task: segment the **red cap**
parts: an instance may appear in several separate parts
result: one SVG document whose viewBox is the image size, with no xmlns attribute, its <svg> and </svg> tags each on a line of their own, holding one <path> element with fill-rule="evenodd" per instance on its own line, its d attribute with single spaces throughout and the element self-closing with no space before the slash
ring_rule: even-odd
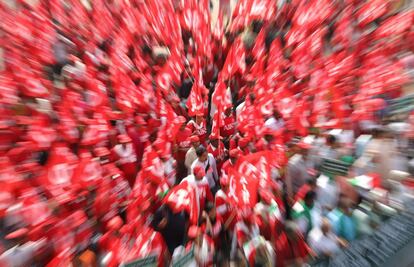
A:
<svg viewBox="0 0 414 267">
<path fill-rule="evenodd" d="M 200 140 L 198 136 L 194 135 L 195 136 L 192 136 L 189 138 L 190 142 L 194 143 L 199 142 L 200 142 Z"/>
<path fill-rule="evenodd" d="M 123 223 L 122 219 L 118 216 L 116 216 L 110 220 L 107 224 L 107 229 L 110 230 L 114 231 L 118 230 L 122 227 Z"/>
<path fill-rule="evenodd" d="M 205 172 L 204 168 L 203 168 L 200 166 L 195 166 L 193 170 L 194 175 L 198 178 L 203 177 L 205 176 Z"/>
<path fill-rule="evenodd" d="M 130 137 L 129 136 L 125 134 L 120 134 L 122 135 L 118 135 L 118 142 L 121 143 L 128 143 L 132 141 Z"/>
<path fill-rule="evenodd" d="M 310 149 L 311 147 L 311 145 L 302 141 L 298 143 L 297 146 L 302 149 Z"/>
<path fill-rule="evenodd" d="M 243 148 L 247 146 L 249 142 L 249 139 L 245 137 L 241 138 L 240 138 L 238 143 L 239 147 Z"/>
<path fill-rule="evenodd" d="M 212 132 L 214 133 L 211 133 L 209 138 L 212 139 L 220 139 L 220 140 L 224 138 L 222 136 L 218 136 L 216 132 Z"/>
<path fill-rule="evenodd" d="M 193 225 L 189 227 L 188 233 L 188 237 L 192 239 L 196 238 L 201 232 L 201 229 L 197 226 Z"/>
<path fill-rule="evenodd" d="M 275 131 L 267 127 L 266 126 L 263 130 L 263 135 L 274 135 L 275 133 Z"/>
<path fill-rule="evenodd" d="M 230 157 L 234 158 L 239 156 L 240 154 L 240 150 L 238 149 L 231 149 L 229 153 Z"/>
<path fill-rule="evenodd" d="M 12 232 L 5 236 L 5 239 L 8 240 L 14 239 L 21 238 L 27 235 L 29 231 L 27 228 L 21 228 L 17 230 L 13 232 Z"/>
<path fill-rule="evenodd" d="M 72 217 L 73 223 L 71 226 L 75 227 L 79 227 L 80 226 L 87 221 L 87 219 L 86 215 L 83 211 L 79 210 L 73 213 L 71 217 Z"/>
<path fill-rule="evenodd" d="M 99 147 L 95 149 L 94 152 L 97 157 L 102 157 L 110 155 L 110 151 L 105 147 Z"/>
<path fill-rule="evenodd" d="M 139 116 L 136 116 L 135 119 L 136 124 L 143 125 L 147 124 L 146 123 L 146 122 L 143 117 Z"/>
<path fill-rule="evenodd" d="M 222 176 L 220 179 L 220 185 L 223 187 L 225 187 L 229 185 L 229 180 L 227 176 Z"/>
</svg>

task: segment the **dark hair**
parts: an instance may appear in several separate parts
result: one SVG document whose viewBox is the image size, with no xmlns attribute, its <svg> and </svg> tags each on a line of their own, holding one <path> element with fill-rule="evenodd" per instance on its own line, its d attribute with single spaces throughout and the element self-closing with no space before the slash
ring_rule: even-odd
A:
<svg viewBox="0 0 414 267">
<path fill-rule="evenodd" d="M 333 135 L 328 135 L 326 139 L 327 139 L 327 144 L 332 144 L 336 143 L 336 137 Z"/>
<path fill-rule="evenodd" d="M 168 216 L 168 214 L 167 207 L 164 205 L 157 210 L 156 211 L 153 216 L 151 221 L 151 225 L 156 231 L 158 228 L 159 223 L 163 220 L 162 219 L 169 217 Z"/>
<path fill-rule="evenodd" d="M 196 153 L 197 157 L 199 157 L 203 155 L 206 151 L 206 148 L 202 145 L 201 145 L 196 149 Z"/>
<path fill-rule="evenodd" d="M 308 191 L 305 196 L 304 199 L 305 203 L 307 201 L 314 200 L 316 197 L 316 192 L 312 191 Z"/>
<path fill-rule="evenodd" d="M 314 179 L 308 179 L 306 182 L 307 184 L 312 186 L 316 185 L 316 180 Z"/>
<path fill-rule="evenodd" d="M 207 202 L 205 208 L 206 212 L 210 212 L 214 207 L 214 204 L 211 202 Z"/>
</svg>

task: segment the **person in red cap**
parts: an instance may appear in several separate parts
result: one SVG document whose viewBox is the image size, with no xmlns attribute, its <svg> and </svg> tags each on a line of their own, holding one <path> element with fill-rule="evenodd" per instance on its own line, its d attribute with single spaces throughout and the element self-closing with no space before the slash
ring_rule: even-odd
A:
<svg viewBox="0 0 414 267">
<path fill-rule="evenodd" d="M 229 107 L 224 111 L 223 122 L 224 122 L 222 128 L 221 126 L 220 132 L 224 139 L 224 143 L 228 143 L 231 137 L 235 134 L 236 130 L 236 123 L 234 114 L 231 107 Z"/>
<path fill-rule="evenodd" d="M 242 152 L 238 149 L 231 149 L 229 155 L 229 159 L 224 162 L 221 169 L 222 173 L 224 173 L 228 174 L 230 168 L 233 168 L 236 164 L 239 157 L 241 153 Z"/>
<path fill-rule="evenodd" d="M 199 209 L 200 211 L 204 210 L 204 208 L 207 202 L 213 203 L 214 199 L 210 189 L 206 176 L 205 169 L 200 166 L 195 166 L 193 170 L 194 174 L 190 175 L 183 179 L 181 183 L 187 183 L 195 187 L 199 202 Z"/>
<path fill-rule="evenodd" d="M 292 201 L 295 195 L 301 187 L 305 184 L 307 180 L 312 178 L 308 170 L 313 169 L 313 165 L 312 161 L 308 157 L 309 150 L 311 147 L 310 145 L 302 141 L 297 144 L 298 152 L 289 159 L 287 168 L 285 181 L 287 189 L 287 193 Z"/>
<path fill-rule="evenodd" d="M 177 180 L 179 181 L 187 175 L 187 171 L 185 163 L 185 158 L 188 151 L 191 147 L 191 142 L 190 137 L 192 133 L 190 129 L 186 127 L 186 119 L 182 116 L 178 117 L 178 118 L 181 124 L 181 125 L 176 135 L 173 143 L 173 147 L 174 157 L 177 163 Z"/>
<path fill-rule="evenodd" d="M 131 188 L 133 188 L 137 172 L 137 158 L 135 150 L 130 137 L 126 134 L 118 135 L 118 143 L 112 150 L 114 157 L 119 168 L 123 171 L 124 175 L 128 182 Z"/>
<path fill-rule="evenodd" d="M 257 141 L 255 146 L 257 150 L 257 151 L 272 150 L 276 149 L 276 147 L 278 144 L 277 135 L 278 137 L 279 132 L 272 130 L 271 128 L 265 127 L 263 133 L 263 138 L 259 139 L 259 141 Z"/>
<path fill-rule="evenodd" d="M 210 138 L 210 142 L 207 148 L 208 153 L 212 154 L 216 160 L 217 164 L 217 170 L 219 174 L 221 172 L 221 168 L 224 162 L 224 160 L 227 156 L 228 152 L 224 145 L 222 141 L 223 138 L 215 133 L 212 133 L 209 138 Z"/>
<path fill-rule="evenodd" d="M 244 155 L 246 155 L 255 152 L 255 148 L 253 146 L 252 142 L 251 142 L 249 137 L 241 137 L 238 141 L 238 143 L 236 148 L 243 152 L 241 153 Z"/>
<path fill-rule="evenodd" d="M 185 165 L 187 169 L 187 173 L 190 174 L 191 174 L 191 166 L 193 163 L 197 158 L 196 150 L 200 145 L 200 141 L 198 136 L 194 135 L 190 137 L 189 140 L 191 143 L 191 147 L 187 152 L 185 158 Z"/>
<path fill-rule="evenodd" d="M 207 126 L 206 121 L 203 116 L 204 115 L 200 113 L 195 116 L 195 120 L 191 120 L 187 123 L 187 127 L 191 130 L 192 134 L 196 135 L 199 137 L 200 141 L 200 143 L 204 145 L 206 144 L 207 134 Z"/>
</svg>

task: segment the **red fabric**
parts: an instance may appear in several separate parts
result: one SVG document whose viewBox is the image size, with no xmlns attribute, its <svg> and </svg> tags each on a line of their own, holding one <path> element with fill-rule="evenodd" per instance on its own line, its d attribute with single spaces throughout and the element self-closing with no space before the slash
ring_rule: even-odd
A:
<svg viewBox="0 0 414 267">
<path fill-rule="evenodd" d="M 311 187 L 308 184 L 304 184 L 304 185 L 300 187 L 300 188 L 296 194 L 294 199 L 294 203 L 295 202 L 305 199 L 304 198 L 307 193 L 307 192 L 311 191 Z"/>
<path fill-rule="evenodd" d="M 288 262 L 297 259 L 307 260 L 305 258 L 309 255 L 310 249 L 304 240 L 300 238 L 294 243 L 288 240 L 286 233 L 282 233 L 276 241 L 275 247 L 276 255 L 277 255 L 276 260 L 277 262 L 276 267 L 282 267 L 287 266 Z"/>
<path fill-rule="evenodd" d="M 217 164 L 217 169 L 218 173 L 221 173 L 221 168 L 224 162 L 225 156 L 226 158 L 227 151 L 222 141 L 219 141 L 218 149 L 210 144 L 207 147 L 207 151 L 214 156 L 215 159 Z"/>
<path fill-rule="evenodd" d="M 191 225 L 196 225 L 198 220 L 200 210 L 198 209 L 197 198 L 196 200 L 195 190 L 187 183 L 182 183 L 173 188 L 163 200 L 166 204 L 170 206 L 174 213 L 185 211 L 189 216 Z"/>
<path fill-rule="evenodd" d="M 189 138 L 192 134 L 192 131 L 188 128 L 184 128 L 183 130 L 179 130 L 176 135 L 175 139 L 175 143 L 177 147 L 178 151 L 175 154 L 175 159 L 178 161 L 183 161 L 185 160 L 185 156 L 187 152 L 191 147 L 191 143 L 189 139 Z"/>
<path fill-rule="evenodd" d="M 191 130 L 192 134 L 196 135 L 199 137 L 201 145 L 206 143 L 207 133 L 206 123 L 207 122 L 203 121 L 199 125 L 197 124 L 192 120 L 188 122 L 187 127 Z"/>
<path fill-rule="evenodd" d="M 235 132 L 236 128 L 236 121 L 233 115 L 228 116 L 228 117 L 224 115 L 223 118 L 224 125 L 222 127 L 220 133 L 221 131 L 221 136 L 225 138 L 232 136 Z"/>
</svg>

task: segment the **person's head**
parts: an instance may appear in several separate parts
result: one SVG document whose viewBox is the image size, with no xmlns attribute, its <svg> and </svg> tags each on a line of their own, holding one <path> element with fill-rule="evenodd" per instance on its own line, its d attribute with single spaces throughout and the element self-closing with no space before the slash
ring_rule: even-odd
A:
<svg viewBox="0 0 414 267">
<path fill-rule="evenodd" d="M 316 197 L 316 195 L 315 191 L 308 191 L 305 196 L 304 199 L 304 203 L 305 203 L 307 207 L 313 207 Z"/>
<path fill-rule="evenodd" d="M 167 207 L 165 206 L 161 206 L 154 214 L 151 223 L 152 227 L 157 231 L 161 231 L 167 226 L 168 222 L 168 214 Z"/>
<path fill-rule="evenodd" d="M 204 119 L 203 116 L 203 114 L 202 113 L 198 113 L 195 117 L 195 122 L 198 124 L 202 123 Z"/>
<path fill-rule="evenodd" d="M 279 119 L 283 117 L 282 116 L 281 113 L 277 110 L 275 109 L 273 112 L 273 116 L 275 119 Z"/>
<path fill-rule="evenodd" d="M 220 179 L 220 183 L 221 187 L 224 192 L 227 192 L 227 190 L 229 187 L 229 180 L 228 176 L 224 175 L 222 175 Z"/>
<path fill-rule="evenodd" d="M 286 221 L 285 224 L 285 232 L 287 236 L 287 238 L 291 241 L 297 241 L 299 238 L 299 232 L 297 224 L 293 221 Z"/>
<path fill-rule="evenodd" d="M 199 166 L 195 166 L 193 170 L 193 173 L 196 180 L 198 181 L 202 180 L 205 175 L 205 171 L 203 167 Z"/>
<path fill-rule="evenodd" d="M 119 135 L 118 138 L 118 143 L 125 147 L 127 144 L 132 142 L 131 138 L 127 135 L 123 134 L 121 135 Z"/>
<path fill-rule="evenodd" d="M 254 102 L 256 98 L 256 95 L 254 93 L 250 93 L 249 96 L 249 100 L 250 98 L 251 103 L 255 103 Z"/>
<path fill-rule="evenodd" d="M 330 233 L 331 231 L 331 226 L 330 222 L 327 218 L 323 218 L 322 221 L 321 226 L 321 230 L 324 235 L 326 235 Z"/>
<path fill-rule="evenodd" d="M 265 128 L 263 133 L 264 137 L 264 138 L 267 142 L 271 142 L 274 138 L 274 132 L 273 130 L 269 128 Z"/>
<path fill-rule="evenodd" d="M 191 136 L 190 139 L 190 141 L 193 147 L 196 149 L 200 146 L 200 141 L 198 136 Z"/>
<path fill-rule="evenodd" d="M 232 113 L 232 108 L 230 107 L 226 109 L 224 113 L 225 113 L 226 116 L 230 116 Z"/>
<path fill-rule="evenodd" d="M 204 146 L 200 145 L 196 150 L 196 154 L 197 156 L 199 161 L 201 162 L 205 162 L 207 160 L 208 156 L 208 154 L 206 148 Z"/>
<path fill-rule="evenodd" d="M 326 144 L 331 147 L 335 147 L 336 145 L 336 141 L 337 141 L 335 136 L 333 135 L 328 135 L 326 138 Z"/>
<path fill-rule="evenodd" d="M 186 120 L 183 116 L 179 116 L 178 119 L 179 125 L 180 123 L 180 128 L 179 128 L 181 131 L 185 129 L 186 127 Z"/>
<path fill-rule="evenodd" d="M 219 138 L 216 136 L 211 136 L 210 139 L 210 144 L 213 146 L 217 148 L 219 145 Z"/>
<path fill-rule="evenodd" d="M 316 180 L 312 178 L 311 178 L 307 180 L 306 183 L 311 189 L 313 191 L 316 189 L 317 185 Z"/>
<path fill-rule="evenodd" d="M 109 159 L 110 153 L 110 151 L 105 147 L 98 147 L 100 148 L 96 148 L 94 151 L 95 156 L 99 158 L 101 165 L 102 165 L 106 164 L 110 162 L 110 157 Z"/>
<path fill-rule="evenodd" d="M 349 215 L 351 212 L 352 202 L 350 198 L 344 195 L 341 195 L 338 201 L 338 206 L 337 204 L 338 209 L 342 211 L 345 214 Z"/>
<path fill-rule="evenodd" d="M 230 158 L 230 162 L 234 165 L 237 161 L 238 158 L 240 154 L 240 150 L 238 149 L 233 149 L 232 150 L 231 149 L 229 154 Z"/>
<path fill-rule="evenodd" d="M 305 157 L 307 156 L 311 147 L 312 146 L 306 143 L 301 141 L 297 145 L 298 153 Z"/>
<path fill-rule="evenodd" d="M 189 227 L 188 232 L 188 238 L 190 241 L 194 241 L 194 243 L 196 246 L 200 246 L 201 245 L 202 237 L 202 233 L 203 235 L 201 228 L 195 225 L 193 225 Z"/>
<path fill-rule="evenodd" d="M 214 220 L 216 217 L 216 210 L 215 206 L 212 202 L 208 202 L 206 205 L 205 209 L 210 219 L 210 220 Z"/>
</svg>

